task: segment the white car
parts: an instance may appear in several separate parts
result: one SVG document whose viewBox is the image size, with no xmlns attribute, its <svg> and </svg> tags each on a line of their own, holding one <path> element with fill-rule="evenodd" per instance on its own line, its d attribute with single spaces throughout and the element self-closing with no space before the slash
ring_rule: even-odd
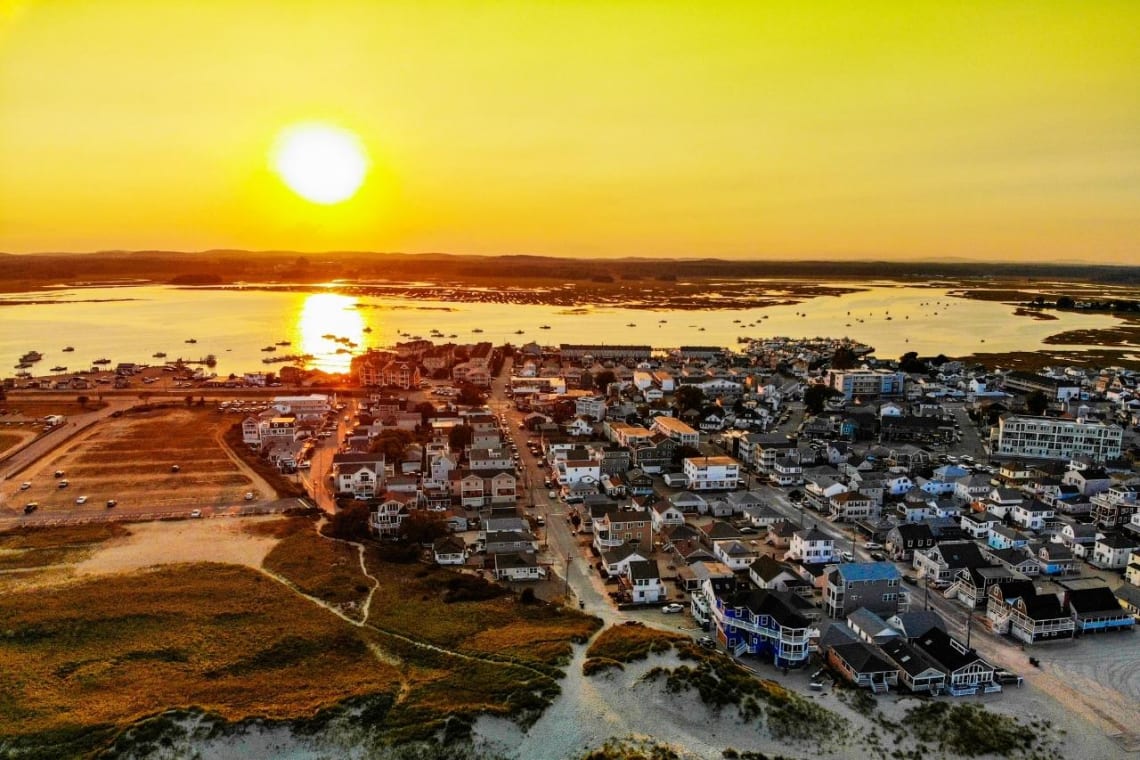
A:
<svg viewBox="0 0 1140 760">
<path fill-rule="evenodd" d="M 26 481 L 21 483 L 19 490 L 23 491 L 27 490 L 31 488 L 31 482 Z"/>
<path fill-rule="evenodd" d="M 548 494 L 548 498 L 552 499 L 556 499 L 558 494 L 554 491 L 549 491 Z"/>
<path fill-rule="evenodd" d="M 248 501 L 252 501 L 254 498 L 254 493 L 252 492 L 246 492 L 244 496 L 244 500 Z"/>
<path fill-rule="evenodd" d="M 684 606 L 678 603 L 673 603 L 665 605 L 662 609 L 662 612 L 666 614 L 674 614 L 683 612 Z"/>
<path fill-rule="evenodd" d="M 195 509 L 191 511 L 190 516 L 192 518 L 202 518 L 202 513 L 200 509 Z"/>
<path fill-rule="evenodd" d="M 79 505 L 85 504 L 88 498 L 86 495 L 82 495 L 77 497 L 75 501 L 76 504 Z"/>
<path fill-rule="evenodd" d="M 868 541 L 863 544 L 864 549 L 873 550 L 881 549 L 882 545 L 878 543 L 872 541 Z"/>
</svg>

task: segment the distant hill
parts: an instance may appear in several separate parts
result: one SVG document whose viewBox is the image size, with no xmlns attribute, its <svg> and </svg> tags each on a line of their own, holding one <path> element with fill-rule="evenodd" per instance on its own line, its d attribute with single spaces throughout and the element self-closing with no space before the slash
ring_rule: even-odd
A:
<svg viewBox="0 0 1140 760">
<path fill-rule="evenodd" d="M 817 281 L 885 279 L 921 281 L 936 279 L 963 280 L 1060 280 L 1112 284 L 1140 284 L 1140 267 L 1057 264 L 991 263 L 959 261 L 919 262 L 877 261 L 775 260 L 745 261 L 708 258 L 674 259 L 653 258 L 579 259 L 523 254 L 495 256 L 421 253 L 338 251 L 315 253 L 221 249 L 195 252 L 145 250 L 78 253 L 0 254 L 0 288 L 15 290 L 47 283 L 129 278 L 193 284 L 217 284 L 240 281 L 318 282 L 333 277 L 355 279 L 418 279 L 447 280 L 488 279 L 497 282 L 527 280 L 599 282 L 655 278 L 667 264 L 667 271 L 678 278 L 809 278 Z"/>
</svg>

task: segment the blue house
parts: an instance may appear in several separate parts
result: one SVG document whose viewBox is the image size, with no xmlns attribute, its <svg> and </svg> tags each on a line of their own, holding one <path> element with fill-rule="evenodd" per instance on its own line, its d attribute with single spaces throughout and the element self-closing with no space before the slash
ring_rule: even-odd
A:
<svg viewBox="0 0 1140 760">
<path fill-rule="evenodd" d="M 738 657 L 747 654 L 760 657 L 779 667 L 800 667 L 807 664 L 809 657 L 808 643 L 811 620 L 804 614 L 803 606 L 813 609 L 810 604 L 793 593 L 759 589 L 715 597 L 715 605 L 711 610 L 718 643 L 726 647 L 728 652 Z"/>
<path fill-rule="evenodd" d="M 1130 630 L 1135 624 L 1135 620 L 1131 614 L 1121 606 L 1111 590 L 1106 586 L 1084 589 L 1071 589 L 1066 592 L 1065 604 L 1076 624 L 1077 634 L 1101 633 L 1115 631 Z"/>
</svg>

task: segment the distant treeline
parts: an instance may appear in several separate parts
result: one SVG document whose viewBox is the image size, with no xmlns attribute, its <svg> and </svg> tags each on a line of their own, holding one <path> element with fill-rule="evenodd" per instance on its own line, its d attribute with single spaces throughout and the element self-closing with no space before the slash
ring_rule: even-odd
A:
<svg viewBox="0 0 1140 760">
<path fill-rule="evenodd" d="M 859 280 L 883 278 L 913 280 L 949 279 L 956 282 L 968 280 L 1061 280 L 1111 284 L 1140 284 L 1140 267 L 1049 264 L 954 262 L 741 261 L 713 259 L 575 259 L 522 255 L 500 256 L 342 252 L 300 254 L 296 252 L 216 250 L 203 252 L 119 251 L 78 254 L 49 253 L 25 255 L 0 254 L 0 285 L 9 290 L 45 283 L 138 278 L 177 284 L 220 284 L 237 281 L 318 282 L 333 277 L 363 279 L 440 279 L 543 280 L 576 281 L 604 284 L 639 280 L 689 278 L 809 278 L 815 280 Z M 662 264 L 667 262 L 668 275 L 662 276 Z"/>
</svg>

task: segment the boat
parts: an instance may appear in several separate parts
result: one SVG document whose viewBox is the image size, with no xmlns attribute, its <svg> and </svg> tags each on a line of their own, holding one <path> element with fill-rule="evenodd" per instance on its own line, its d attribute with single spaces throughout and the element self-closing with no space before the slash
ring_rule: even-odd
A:
<svg viewBox="0 0 1140 760">
<path fill-rule="evenodd" d="M 330 340 L 334 340 L 334 341 L 338 338 L 334 334 L 330 334 L 326 333 L 328 334 L 324 334 L 321 336 L 323 339 Z"/>
<path fill-rule="evenodd" d="M 458 337 L 457 334 L 451 334 L 447 336 L 450 339 L 454 339 Z"/>
<path fill-rule="evenodd" d="M 266 346 L 261 349 L 261 351 L 266 352 L 271 352 L 276 351 L 276 346 L 274 345 L 269 345 L 271 346 Z"/>
<path fill-rule="evenodd" d="M 520 329 L 518 330 L 516 330 L 515 333 L 516 335 L 520 335 L 524 334 L 524 331 Z"/>
<path fill-rule="evenodd" d="M 291 341 L 286 340 L 284 341 L 280 341 L 276 342 L 275 346 L 287 346 L 291 345 Z"/>
<path fill-rule="evenodd" d="M 51 367 L 51 372 L 56 373 L 66 372 L 68 368 L 65 366 L 57 366 L 52 368 Z"/>
<path fill-rule="evenodd" d="M 168 355 L 164 352 L 159 351 L 153 354 L 153 358 L 164 358 Z"/>
<path fill-rule="evenodd" d="M 111 360 L 107 358 L 100 358 L 93 361 L 93 364 L 98 365 L 107 365 L 111 363 Z"/>
<path fill-rule="evenodd" d="M 32 366 L 30 363 L 22 362 L 13 366 L 19 370 L 24 370 L 29 368 Z"/>
<path fill-rule="evenodd" d="M 551 326 L 547 325 L 540 325 L 540 329 L 547 330 L 551 329 Z"/>
<path fill-rule="evenodd" d="M 632 323 L 627 323 L 627 327 L 636 327 L 636 323 L 634 323 L 630 322 Z"/>
<path fill-rule="evenodd" d="M 63 352 L 74 352 L 75 348 L 71 346 L 67 346 L 62 349 Z"/>
<path fill-rule="evenodd" d="M 372 332 L 372 328 L 370 326 L 366 326 L 363 328 L 363 332 L 367 333 L 371 333 Z"/>
<path fill-rule="evenodd" d="M 481 333 L 484 331 L 480 328 L 475 328 L 471 331 L 474 333 Z"/>
<path fill-rule="evenodd" d="M 19 361 L 23 363 L 31 363 L 41 361 L 44 355 L 36 351 L 29 351 L 20 357 Z"/>
<path fill-rule="evenodd" d="M 198 341 L 194 338 L 189 338 L 191 339 L 186 339 L 184 342 L 188 344 L 196 344 L 197 342 Z"/>
</svg>

